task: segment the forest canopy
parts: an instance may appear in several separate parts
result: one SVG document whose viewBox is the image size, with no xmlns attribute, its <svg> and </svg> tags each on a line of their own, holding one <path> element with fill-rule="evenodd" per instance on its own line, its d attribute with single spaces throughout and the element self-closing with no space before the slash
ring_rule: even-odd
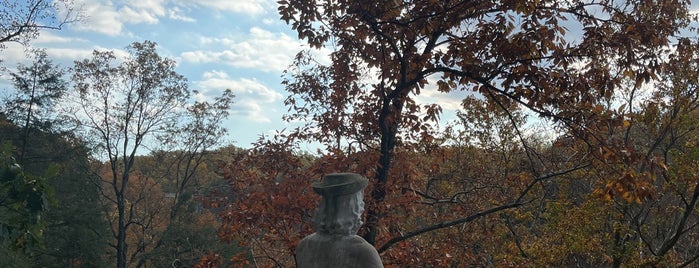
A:
<svg viewBox="0 0 699 268">
<path fill-rule="evenodd" d="M 283 72 L 280 86 L 285 90 L 283 118 L 290 128 L 263 135 L 250 147 L 240 148 L 226 142 L 241 126 L 226 125 L 236 98 L 233 88 L 205 95 L 177 69 L 178 63 L 151 40 L 135 41 L 120 50 L 98 49 L 62 67 L 42 48 L 29 49 L 30 41 L 47 30 L 59 31 L 66 25 L 81 23 L 83 12 L 71 1 L 34 1 L 23 4 L 5 0 L 0 15 L 0 50 L 11 41 L 27 47 L 27 62 L 5 69 L 13 94 L 3 96 L 0 118 L 0 267 L 16 263 L 31 267 L 295 267 L 295 245 L 313 231 L 312 217 L 320 198 L 310 187 L 328 173 L 353 171 L 369 179 L 364 196 L 366 207 L 359 235 L 376 248 L 386 267 L 572 267 L 691 267 L 698 263 L 699 189 L 699 44 L 696 12 L 690 11 L 690 1 L 573 0 L 565 1 L 299 0 L 278 0 L 277 15 L 305 44 Z M 438 93 L 461 103 L 453 115 L 446 116 L 446 105 L 433 95 Z M 327 62 L 318 51 L 329 51 Z M 312 143 L 316 151 L 301 150 Z"/>
</svg>

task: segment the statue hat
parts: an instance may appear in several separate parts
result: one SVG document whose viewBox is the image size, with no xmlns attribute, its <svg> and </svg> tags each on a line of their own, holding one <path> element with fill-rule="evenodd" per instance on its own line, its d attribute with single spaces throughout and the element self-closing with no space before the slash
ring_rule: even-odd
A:
<svg viewBox="0 0 699 268">
<path fill-rule="evenodd" d="M 364 189 L 368 183 L 369 180 L 360 175 L 355 173 L 331 173 L 323 176 L 323 180 L 320 182 L 315 182 L 311 185 L 315 192 L 323 196 L 335 196 L 352 194 Z"/>
</svg>

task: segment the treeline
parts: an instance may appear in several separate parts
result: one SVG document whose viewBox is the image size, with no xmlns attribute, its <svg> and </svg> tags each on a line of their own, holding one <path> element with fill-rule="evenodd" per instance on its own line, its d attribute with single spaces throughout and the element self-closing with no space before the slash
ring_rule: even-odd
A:
<svg viewBox="0 0 699 268">
<path fill-rule="evenodd" d="M 0 221 L 2 244 L 0 258 L 0 267 L 100 267 L 111 266 L 115 260 L 114 238 L 113 238 L 115 210 L 100 175 L 109 163 L 93 158 L 88 145 L 69 132 L 59 132 L 34 126 L 24 129 L 3 116 L 0 120 L 0 136 L 2 140 L 2 182 L 0 189 Z M 138 166 L 125 196 L 132 208 L 132 223 L 126 236 L 126 242 L 129 246 L 129 265 L 133 267 L 193 267 L 207 253 L 216 252 L 224 256 L 234 254 L 236 246 L 223 243 L 217 238 L 217 230 L 220 223 L 211 207 L 204 206 L 203 200 L 211 191 L 220 192 L 225 184 L 215 172 L 220 162 L 225 160 L 228 149 L 222 148 L 205 154 L 192 184 L 182 191 L 176 189 L 177 179 L 171 175 L 173 164 L 181 152 L 157 152 L 137 157 Z M 172 214 L 176 205 L 178 213 Z M 25 143 L 30 144 L 23 147 L 18 145 Z"/>
<path fill-rule="evenodd" d="M 96 237 L 110 237 L 91 254 L 119 267 L 176 266 L 293 267 L 294 249 L 299 239 L 312 232 L 310 221 L 318 198 L 310 189 L 310 183 L 331 172 L 357 172 L 369 178 L 364 223 L 359 234 L 376 247 L 387 267 L 683 267 L 695 265 L 699 257 L 699 146 L 699 73 L 699 42 L 696 37 L 697 16 L 687 1 L 378 1 L 279 1 L 278 14 L 311 48 L 331 47 L 330 64 L 315 59 L 310 51 L 300 52 L 283 75 L 288 112 L 283 118 L 299 126 L 255 143 L 251 149 L 217 149 L 226 130 L 220 126 L 233 97 L 229 90 L 209 102 L 193 102 L 185 78 L 173 71 L 174 61 L 157 55 L 154 42 L 132 43 L 128 57 L 119 61 L 110 51 L 97 51 L 89 58 L 74 62 L 69 83 L 62 83 L 42 68 L 22 68 L 13 76 L 20 98 L 9 99 L 17 108 L 5 110 L 13 145 L 3 147 L 2 240 L 8 258 L 38 261 L 60 255 L 39 243 L 61 245 L 61 239 L 49 237 L 53 225 L 67 227 L 61 218 L 50 224 L 51 189 L 73 185 L 50 185 L 57 168 L 31 167 L 29 151 L 36 146 L 49 155 L 60 142 L 29 142 L 28 137 L 37 138 L 58 132 L 76 154 L 87 151 L 70 169 L 86 196 L 95 212 L 85 214 Z M 453 122 L 440 126 L 444 102 L 425 103 L 425 98 L 445 93 L 464 100 Z M 321 147 L 317 152 L 303 153 L 298 149 L 307 142 Z M 64 94 L 68 97 L 58 105 L 46 104 Z M 99 265 L 99 259 L 74 263 Z M 224 245 L 211 239 L 216 225 L 218 238 Z"/>
<path fill-rule="evenodd" d="M 3 106 L 0 114 L 3 170 L 0 198 L 0 237 L 3 253 L 0 262 L 6 267 L 101 267 L 115 262 L 119 267 L 191 267 L 209 252 L 227 253 L 237 251 L 237 246 L 224 246 L 216 237 L 219 219 L 211 209 L 202 205 L 209 188 L 221 189 L 221 178 L 216 173 L 217 166 L 226 159 L 224 139 L 227 131 L 221 124 L 227 117 L 233 96 L 230 90 L 224 91 L 222 95 L 206 101 L 194 101 L 186 79 L 174 71 L 174 61 L 158 56 L 154 42 L 145 41 L 128 47 L 131 56 L 118 60 L 111 51 L 95 51 L 92 58 L 76 61 L 70 70 L 56 65 L 43 50 L 34 50 L 29 64 L 22 63 L 9 72 L 14 88 L 2 98 Z"/>
<path fill-rule="evenodd" d="M 175 71 L 175 61 L 159 56 L 154 41 L 134 42 L 126 48 L 128 56 L 118 59 L 113 51 L 94 51 L 89 58 L 75 60 L 72 66 L 58 66 L 41 48 L 32 48 L 29 43 L 45 30 L 59 30 L 68 25 L 82 22 L 84 11 L 71 0 L 3 2 L 0 11 L 0 52 L 12 41 L 26 48 L 26 61 L 14 66 L 3 66 L 3 75 L 9 78 L 12 88 L 3 89 L 0 110 L 0 176 L 0 267 L 102 267 L 115 265 L 119 267 L 193 267 L 206 253 L 215 252 L 226 257 L 237 251 L 239 247 L 221 244 L 216 236 L 219 220 L 214 209 L 204 205 L 210 191 L 221 192 L 226 190 L 216 169 L 227 158 L 226 129 L 222 126 L 234 98 L 231 89 L 197 102 L 186 78 Z"/>
<path fill-rule="evenodd" d="M 236 263 L 244 266 L 250 254 L 257 266 L 293 267 L 294 247 L 302 237 L 312 232 L 310 221 L 317 198 L 309 189 L 310 182 L 329 172 L 357 172 L 369 178 L 364 224 L 359 233 L 379 250 L 384 264 L 390 267 L 664 267 L 695 265 L 699 256 L 696 241 L 698 225 L 697 123 L 699 47 L 696 35 L 697 16 L 687 1 L 524 1 L 300 1 L 278 1 L 280 17 L 311 47 L 331 48 L 331 63 L 324 64 L 307 51 L 299 53 L 283 76 L 289 110 L 284 119 L 302 124 L 269 140 L 261 140 L 250 151 L 235 155 L 223 174 L 230 182 L 237 197 L 222 216 L 224 221 L 220 234 L 225 241 L 239 241 L 249 249 Z M 446 101 L 424 102 L 444 93 L 464 100 L 456 122 L 447 126 L 439 124 Z M 320 143 L 322 150 L 313 161 L 295 151 L 302 142 Z M 211 255 L 204 262 L 217 260 Z"/>
<path fill-rule="evenodd" d="M 696 237 L 699 233 L 699 217 L 697 213 L 699 161 L 699 109 L 695 91 L 691 89 L 692 100 L 659 95 L 632 114 L 625 113 L 628 119 L 596 133 L 599 143 L 578 137 L 572 133 L 560 133 L 529 124 L 520 109 L 512 108 L 507 112 L 487 101 L 467 98 L 457 120 L 446 131 L 435 133 L 431 141 L 405 142 L 396 151 L 385 199 L 380 202 L 367 198 L 367 205 L 381 208 L 380 233 L 375 244 L 385 264 L 401 267 L 425 266 L 430 267 L 505 266 L 530 267 L 686 266 L 695 262 L 699 256 Z M 349 171 L 371 176 L 378 155 L 375 142 L 357 146 L 348 145 L 317 156 L 296 153 L 288 136 L 274 141 L 261 142 L 252 150 L 235 152 L 223 173 L 231 183 L 234 199 L 219 199 L 219 206 L 228 208 L 221 213 L 224 221 L 220 234 L 225 241 L 236 241 L 249 248 L 248 252 L 240 252 L 235 264 L 245 267 L 251 254 L 259 266 L 293 267 L 295 246 L 301 238 L 313 232 L 311 219 L 319 197 L 310 190 L 310 183 L 321 178 L 322 174 Z M 367 195 L 376 190 L 374 186 L 367 189 Z M 367 235 L 365 225 L 359 235 Z"/>
</svg>

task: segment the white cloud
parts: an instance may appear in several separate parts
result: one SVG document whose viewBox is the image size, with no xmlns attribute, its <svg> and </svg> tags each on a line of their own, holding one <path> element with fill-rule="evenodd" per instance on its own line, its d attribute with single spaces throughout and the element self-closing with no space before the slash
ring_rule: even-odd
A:
<svg viewBox="0 0 699 268">
<path fill-rule="evenodd" d="M 200 40 L 202 44 L 210 46 L 216 44 L 223 46 L 225 49 L 220 51 L 200 50 L 183 52 L 180 56 L 185 61 L 193 63 L 221 63 L 230 65 L 236 67 L 254 69 L 265 71 L 282 71 L 290 64 L 292 59 L 302 46 L 301 42 L 283 33 L 273 33 L 257 27 L 252 27 L 249 32 L 248 35 L 240 38 L 209 38 L 205 37 Z"/>
<path fill-rule="evenodd" d="M 266 25 L 273 25 L 279 22 L 279 20 L 275 18 L 266 18 L 262 20 L 262 23 Z"/>
<path fill-rule="evenodd" d="M 166 15 L 166 9 L 164 0 L 130 0 L 127 5 L 120 8 L 119 12 L 127 23 L 136 24 L 143 23 L 154 24 L 159 22 L 158 18 Z"/>
<path fill-rule="evenodd" d="M 695 7 L 695 8 L 689 10 L 689 14 L 693 15 L 697 16 L 695 15 L 699 15 L 699 7 Z"/>
<path fill-rule="evenodd" d="M 191 22 L 195 19 L 186 16 L 178 6 L 168 6 L 169 1 L 163 0 L 133 0 L 123 1 L 101 0 L 77 0 L 77 5 L 83 8 L 86 18 L 84 22 L 75 24 L 76 29 L 84 31 L 89 31 L 101 33 L 106 35 L 115 36 L 122 34 L 126 24 L 155 24 L 160 22 L 160 18 L 167 17 L 176 20 Z"/>
<path fill-rule="evenodd" d="M 168 10 L 168 18 L 175 20 L 186 22 L 196 22 L 196 19 L 193 18 L 185 15 L 184 11 L 179 7 L 176 6 Z"/>
<path fill-rule="evenodd" d="M 428 77 L 429 84 L 425 87 L 420 90 L 420 95 L 415 97 L 416 102 L 421 105 L 436 104 L 440 105 L 444 111 L 455 111 L 461 109 L 461 105 L 462 101 L 468 94 L 462 90 L 456 89 L 448 93 L 437 91 L 436 79 Z"/>
<path fill-rule="evenodd" d="M 120 1 L 114 0 L 76 0 L 76 5 L 81 7 L 86 15 L 85 22 L 73 25 L 78 30 L 96 32 L 107 35 L 116 36 L 123 34 L 126 24 L 154 24 L 159 23 L 162 17 L 185 22 L 193 22 L 197 20 L 189 15 L 189 7 L 202 7 L 219 11 L 230 12 L 250 15 L 254 16 L 264 14 L 274 10 L 276 6 L 273 1 L 265 0 L 201 0 L 197 1 L 181 0 L 124 0 Z"/>
<path fill-rule="evenodd" d="M 146 10 L 140 9 L 134 9 L 130 7 L 126 6 L 120 9 L 119 12 L 122 19 L 126 22 L 133 24 L 147 23 L 148 24 L 154 24 L 158 22 L 158 18 L 156 14 L 150 13 Z"/>
<path fill-rule="evenodd" d="M 17 63 L 26 61 L 26 52 L 25 47 L 20 44 L 12 42 L 8 42 L 5 48 L 0 51 L 2 57 L 0 57 L 0 70 L 1 71 L 3 67 L 14 68 Z M 1 76 L 2 72 L 0 72 Z"/>
<path fill-rule="evenodd" d="M 469 95 L 475 94 L 468 90 L 455 89 L 447 93 L 438 91 L 436 83 L 438 77 L 434 76 L 427 77 L 429 84 L 420 90 L 420 95 L 414 97 L 417 104 L 422 106 L 424 105 L 437 104 L 442 108 L 442 112 L 440 115 L 440 125 L 443 125 L 455 119 L 456 119 L 456 112 L 462 109 L 462 101 Z M 423 109 L 421 116 L 426 115 Z"/>
<path fill-rule="evenodd" d="M 226 72 L 214 70 L 206 72 L 202 75 L 202 80 L 195 83 L 196 88 L 205 96 L 218 94 L 226 89 L 231 89 L 236 96 L 232 109 L 233 116 L 239 115 L 250 121 L 257 122 L 271 122 L 270 116 L 279 114 L 274 112 L 274 109 L 269 109 L 269 106 L 273 105 L 282 99 L 282 94 L 270 89 L 256 80 L 244 78 L 232 79 Z"/>
<path fill-rule="evenodd" d="M 32 44 L 36 44 L 57 43 L 68 43 L 81 42 L 85 42 L 86 40 L 78 38 L 67 37 L 56 35 L 55 31 L 44 30 L 46 31 L 41 31 L 40 35 L 34 40 L 33 39 Z"/>
<path fill-rule="evenodd" d="M 166 6 L 165 0 L 129 0 L 128 3 L 131 6 L 137 9 L 146 11 L 149 13 L 154 14 L 158 16 L 163 16 L 166 12 L 165 4 Z"/>
<path fill-rule="evenodd" d="M 228 11 L 236 13 L 242 13 L 252 15 L 256 15 L 263 14 L 273 6 L 274 2 L 270 1 L 262 0 L 200 0 L 195 2 L 195 4 L 223 11 Z M 187 3 L 192 3 L 187 1 L 180 1 Z"/>
<path fill-rule="evenodd" d="M 77 30 L 98 32 L 103 34 L 115 36 L 121 33 L 123 27 L 123 23 L 120 19 L 120 15 L 113 4 L 110 2 L 81 0 L 83 1 L 76 1 L 77 5 L 82 7 L 86 16 L 85 21 L 80 23 L 74 24 Z"/>
<path fill-rule="evenodd" d="M 25 47 L 20 44 L 11 42 L 7 44 L 5 49 L 1 50 L 0 53 L 2 56 L 0 62 L 0 68 L 5 67 L 9 67 L 11 68 L 17 65 L 18 63 L 29 64 L 30 59 L 28 53 L 32 53 L 27 49 L 32 48 L 44 48 L 50 57 L 59 59 L 62 58 L 70 62 L 76 58 L 63 58 L 63 54 L 67 57 L 66 53 L 60 53 L 60 51 L 66 51 L 74 49 L 63 49 L 55 48 L 55 46 L 59 46 L 72 45 L 80 43 L 85 43 L 85 39 L 57 36 L 55 31 L 47 31 L 42 31 L 36 39 L 31 41 L 31 47 Z M 88 55 L 84 53 L 72 53 L 72 55 Z"/>
<path fill-rule="evenodd" d="M 94 50 L 101 51 L 112 51 L 115 56 L 117 61 L 120 62 L 125 58 L 129 56 L 128 52 L 122 49 L 105 48 L 97 46 L 93 48 L 46 48 L 47 54 L 53 58 L 60 60 L 80 60 L 90 58 L 92 58 L 92 54 Z"/>
<path fill-rule="evenodd" d="M 93 50 L 91 49 L 85 49 L 63 48 L 47 48 L 46 50 L 48 55 L 49 55 L 53 58 L 57 59 L 78 60 L 86 59 L 87 58 L 91 58 Z"/>
</svg>

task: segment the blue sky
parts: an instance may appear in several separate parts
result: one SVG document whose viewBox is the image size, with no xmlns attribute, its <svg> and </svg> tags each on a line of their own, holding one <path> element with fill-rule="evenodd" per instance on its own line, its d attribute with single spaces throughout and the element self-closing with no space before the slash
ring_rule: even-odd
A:
<svg viewBox="0 0 699 268">
<path fill-rule="evenodd" d="M 247 148 L 261 135 L 271 136 L 275 131 L 294 127 L 281 119 L 287 108 L 282 104 L 286 94 L 281 84 L 282 71 L 288 66 L 297 52 L 308 48 L 286 24 L 278 19 L 276 0 L 75 0 L 83 9 L 87 17 L 84 22 L 70 25 L 59 31 L 45 31 L 31 44 L 37 48 L 45 48 L 52 59 L 63 67 L 71 67 L 73 61 L 90 57 L 93 50 L 112 50 L 125 57 L 124 48 L 132 42 L 150 40 L 158 43 L 161 56 L 172 58 L 178 62 L 178 72 L 189 79 L 190 88 L 202 92 L 204 98 L 220 95 L 226 88 L 232 89 L 236 96 L 230 119 L 225 123 L 230 135 L 228 140 L 238 146 Z M 419 97 L 426 102 L 440 102 L 446 111 L 457 109 L 461 100 L 428 89 Z M 10 43 L 2 53 L 5 67 L 11 68 L 24 59 L 22 47 Z M 6 76 L 0 76 L 0 89 L 4 90 L 10 87 Z M 319 55 L 327 55 L 327 51 L 318 51 Z M 310 150 L 316 148 L 300 148 Z"/>
<path fill-rule="evenodd" d="M 203 92 L 201 98 L 219 95 L 228 87 L 237 95 L 230 118 L 225 124 L 231 134 L 229 140 L 238 146 L 247 147 L 262 134 L 268 135 L 277 129 L 287 127 L 280 117 L 287 110 L 283 105 L 284 91 L 280 83 L 282 72 L 291 62 L 292 57 L 305 46 L 290 28 L 278 19 L 276 1 L 266 0 L 127 0 L 76 0 L 77 4 L 81 5 L 87 17 L 84 22 L 70 25 L 59 31 L 45 31 L 31 44 L 35 47 L 46 49 L 50 57 L 62 66 L 69 67 L 74 60 L 88 58 L 93 50 L 115 50 L 118 54 L 125 55 L 124 48 L 132 42 L 150 40 L 158 43 L 161 56 L 172 58 L 178 62 L 178 72 L 189 79 L 190 88 Z M 2 53 L 5 67 L 12 68 L 25 57 L 20 45 L 10 44 Z M 5 81 L 0 81 L 0 88 L 4 90 L 11 86 Z"/>
<path fill-rule="evenodd" d="M 225 124 L 230 134 L 229 141 L 240 147 L 248 147 L 261 135 L 271 135 L 274 131 L 292 127 L 281 119 L 286 110 L 282 102 L 286 95 L 280 82 L 282 73 L 298 51 L 308 48 L 287 25 L 278 19 L 276 0 L 75 0 L 83 9 L 87 17 L 84 22 L 70 25 L 59 31 L 45 31 L 31 44 L 35 47 L 46 49 L 50 57 L 63 66 L 70 67 L 73 61 L 89 57 L 93 50 L 113 50 L 124 56 L 124 48 L 132 42 L 150 40 L 158 43 L 161 56 L 172 58 L 178 62 L 178 72 L 189 79 L 190 88 L 202 92 L 201 98 L 216 96 L 229 87 L 237 96 L 229 119 Z M 445 111 L 443 119 L 448 120 L 453 111 L 459 107 L 463 93 L 448 95 L 431 90 L 428 86 L 417 99 L 420 103 L 439 103 Z M 4 67 L 11 68 L 24 59 L 22 47 L 10 43 L 2 53 Z M 3 74 L 0 78 L 0 91 L 11 87 Z M 320 56 L 328 52 L 320 51 Z"/>
</svg>

